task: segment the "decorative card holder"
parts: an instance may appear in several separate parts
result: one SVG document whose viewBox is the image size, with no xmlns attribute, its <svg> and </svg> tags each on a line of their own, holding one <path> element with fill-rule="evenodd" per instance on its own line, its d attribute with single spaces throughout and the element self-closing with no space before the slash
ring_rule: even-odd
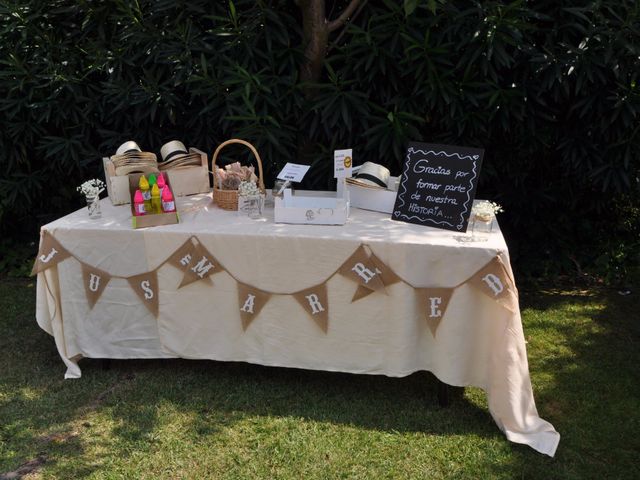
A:
<svg viewBox="0 0 640 480">
<path fill-rule="evenodd" d="M 345 198 L 340 198 L 336 196 L 336 192 L 310 191 L 297 191 L 293 194 L 290 188 L 286 188 L 282 197 L 274 197 L 275 207 L 274 217 L 276 223 L 328 225 L 344 225 L 349 215 L 349 200 Z"/>
</svg>

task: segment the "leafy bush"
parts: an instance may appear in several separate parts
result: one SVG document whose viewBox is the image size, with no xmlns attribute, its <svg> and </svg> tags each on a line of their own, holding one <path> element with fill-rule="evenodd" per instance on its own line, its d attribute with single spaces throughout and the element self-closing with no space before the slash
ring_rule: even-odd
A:
<svg viewBox="0 0 640 480">
<path fill-rule="evenodd" d="M 323 77 L 312 89 L 298 78 L 303 59 L 301 14 L 295 2 L 238 0 L 234 3 L 170 0 L 123 2 L 22 0 L 0 5 L 0 112 L 0 231 L 33 235 L 36 225 L 81 205 L 74 186 L 102 171 L 100 157 L 111 154 L 125 140 L 136 139 L 144 149 L 158 151 L 161 144 L 175 138 L 211 152 L 219 142 L 231 137 L 246 138 L 257 145 L 267 165 L 267 185 L 286 160 L 313 164 L 308 187 L 323 188 L 331 185 L 331 150 L 353 146 L 357 163 L 370 160 L 386 164 L 398 174 L 406 141 L 413 140 L 481 146 L 487 150 L 478 196 L 494 198 L 506 207 L 502 222 L 514 256 L 526 263 L 531 274 L 554 273 L 554 268 L 573 269 L 575 265 L 604 265 L 605 270 L 637 258 L 640 159 L 640 5 L 634 1 L 605 0 L 597 2 L 566 1 L 406 2 L 371 0 L 361 8 L 345 31 L 331 35 Z M 346 1 L 327 1 L 327 11 L 343 9 Z"/>
</svg>

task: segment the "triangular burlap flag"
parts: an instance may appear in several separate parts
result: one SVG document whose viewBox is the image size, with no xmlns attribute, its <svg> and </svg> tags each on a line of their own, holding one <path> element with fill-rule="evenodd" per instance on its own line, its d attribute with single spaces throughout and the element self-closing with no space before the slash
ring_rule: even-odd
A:
<svg viewBox="0 0 640 480">
<path fill-rule="evenodd" d="M 257 316 L 270 298 L 271 294 L 248 285 L 237 282 L 238 290 L 238 297 L 239 307 L 243 330 L 246 330 L 250 324 Z"/>
<path fill-rule="evenodd" d="M 185 273 L 193 258 L 196 247 L 199 243 L 196 237 L 191 237 L 172 254 L 165 262 L 168 263 L 184 273 Z M 211 278 L 205 277 L 206 282 L 211 285 L 213 284 Z M 182 279 L 184 280 L 184 274 Z"/>
<path fill-rule="evenodd" d="M 42 240 L 39 249 L 31 274 L 34 275 L 42 271 L 55 265 L 61 261 L 72 256 L 50 233 L 44 231 L 42 235 Z"/>
<path fill-rule="evenodd" d="M 494 300 L 514 313 L 517 309 L 517 297 L 515 287 L 512 283 L 502 263 L 498 257 L 495 257 L 466 281 Z"/>
<path fill-rule="evenodd" d="M 352 303 L 367 296 L 372 293 L 373 293 L 373 291 L 359 284 L 353 296 L 351 301 Z"/>
<path fill-rule="evenodd" d="M 191 260 L 185 272 L 181 283 L 178 288 L 181 288 L 193 282 L 207 278 L 211 275 L 222 270 L 215 259 L 202 244 L 198 242 L 193 251 Z"/>
<path fill-rule="evenodd" d="M 401 278 L 394 272 L 381 260 L 374 254 L 372 252 L 371 256 L 371 260 L 374 265 L 379 273 L 381 277 L 383 283 L 385 287 L 392 285 L 401 281 Z"/>
<path fill-rule="evenodd" d="M 156 318 L 159 312 L 159 292 L 157 275 L 157 271 L 153 271 L 126 278 L 132 288 L 136 293 L 143 303 Z"/>
<path fill-rule="evenodd" d="M 436 333 L 441 321 L 445 314 L 451 297 L 454 290 L 453 288 L 417 288 L 416 290 L 419 296 L 421 306 L 425 311 L 425 317 L 432 334 L 435 338 Z"/>
<path fill-rule="evenodd" d="M 363 287 L 371 291 L 384 291 L 385 286 L 382 281 L 381 272 L 373 263 L 362 244 L 343 264 L 337 272 L 354 281 Z M 359 294 L 357 298 L 361 298 L 366 295 Z"/>
<path fill-rule="evenodd" d="M 195 245 L 197 241 L 194 237 L 191 237 L 180 246 L 171 256 L 167 258 L 166 262 L 183 272 L 185 271 L 186 267 L 188 267 L 193 257 L 193 253 L 195 249 Z"/>
<path fill-rule="evenodd" d="M 82 275 L 85 292 L 90 308 L 92 309 L 111 279 L 111 275 L 109 273 L 83 263 L 81 263 L 82 267 Z"/>
<path fill-rule="evenodd" d="M 325 283 L 313 287 L 297 293 L 293 294 L 294 297 L 307 312 L 322 330 L 327 334 L 328 328 L 328 316 L 329 308 L 326 285 Z"/>
</svg>

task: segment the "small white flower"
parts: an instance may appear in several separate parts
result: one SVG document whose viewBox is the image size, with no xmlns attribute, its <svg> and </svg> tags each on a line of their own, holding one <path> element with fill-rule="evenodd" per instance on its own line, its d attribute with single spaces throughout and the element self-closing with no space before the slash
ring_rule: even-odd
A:
<svg viewBox="0 0 640 480">
<path fill-rule="evenodd" d="M 105 188 L 105 184 L 99 179 L 92 179 L 87 181 L 86 181 L 76 188 L 77 190 L 86 196 L 98 196 Z"/>
<path fill-rule="evenodd" d="M 501 205 L 497 204 L 497 203 L 485 200 L 481 200 L 474 203 L 472 210 L 472 213 L 477 216 L 480 217 L 490 218 L 504 211 Z"/>
<path fill-rule="evenodd" d="M 257 195 L 261 193 L 257 186 L 255 182 L 247 181 L 242 181 L 238 188 L 238 193 L 240 196 L 244 196 Z"/>
</svg>

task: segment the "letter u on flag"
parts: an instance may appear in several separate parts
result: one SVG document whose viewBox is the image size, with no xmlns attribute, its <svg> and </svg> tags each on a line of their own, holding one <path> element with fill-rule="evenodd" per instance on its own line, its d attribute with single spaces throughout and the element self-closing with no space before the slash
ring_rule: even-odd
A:
<svg viewBox="0 0 640 480">
<path fill-rule="evenodd" d="M 34 275 L 51 267 L 63 260 L 70 257 L 71 255 L 49 232 L 43 231 L 42 237 L 38 253 L 31 274 Z"/>
<path fill-rule="evenodd" d="M 239 307 L 243 330 L 246 330 L 251 323 L 257 316 L 268 301 L 271 296 L 271 294 L 242 283 L 237 282 Z"/>
<path fill-rule="evenodd" d="M 90 309 L 92 309 L 100 297 L 112 277 L 109 273 L 83 263 L 81 263 L 82 271 L 82 276 L 85 292 Z"/>
<path fill-rule="evenodd" d="M 295 298 L 316 323 L 326 334 L 328 330 L 328 313 L 329 309 L 326 285 L 324 283 L 294 294 Z"/>
<path fill-rule="evenodd" d="M 149 311 L 157 318 L 159 311 L 159 292 L 157 276 L 156 270 L 149 272 L 126 278 L 132 288 Z"/>
<path fill-rule="evenodd" d="M 518 301 L 515 288 L 500 258 L 496 256 L 482 268 L 469 278 L 468 282 L 489 297 L 495 300 L 501 305 L 511 311 L 516 313 L 518 306 Z"/>
</svg>

